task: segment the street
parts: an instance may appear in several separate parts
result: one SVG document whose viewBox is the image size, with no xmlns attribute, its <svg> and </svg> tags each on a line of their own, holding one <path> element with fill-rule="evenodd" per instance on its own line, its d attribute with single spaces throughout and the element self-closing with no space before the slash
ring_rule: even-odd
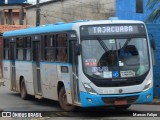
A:
<svg viewBox="0 0 160 120">
<path fill-rule="evenodd" d="M 0 110 L 7 111 L 25 112 L 29 111 L 32 112 L 42 112 L 42 117 L 47 117 L 46 120 L 53 118 L 60 119 L 61 117 L 70 118 L 70 117 L 73 118 L 75 117 L 80 119 L 84 118 L 95 119 L 103 119 L 112 117 L 116 119 L 121 119 L 119 118 L 128 119 L 126 118 L 130 117 L 130 119 L 138 117 L 139 120 L 143 116 L 139 117 L 142 113 L 142 115 L 146 114 L 145 118 L 144 119 L 149 116 L 151 119 L 153 116 L 157 118 L 155 114 L 158 114 L 156 115 L 160 116 L 160 105 L 132 105 L 128 110 L 122 111 L 118 111 L 113 108 L 102 107 L 96 108 L 78 108 L 77 111 L 73 112 L 64 112 L 60 107 L 58 102 L 46 99 L 39 100 L 37 99 L 32 98 L 28 100 L 22 100 L 19 93 L 13 92 L 9 90 L 8 89 L 8 88 L 1 86 L 0 89 Z M 143 112 L 146 111 L 148 112 Z"/>
</svg>

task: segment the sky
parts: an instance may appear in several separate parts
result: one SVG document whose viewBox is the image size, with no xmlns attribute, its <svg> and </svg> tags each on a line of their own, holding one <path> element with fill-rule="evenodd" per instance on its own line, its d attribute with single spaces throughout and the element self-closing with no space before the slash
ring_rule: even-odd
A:
<svg viewBox="0 0 160 120">
<path fill-rule="evenodd" d="M 37 0 L 26 0 L 29 2 L 27 3 L 35 4 Z M 49 1 L 51 0 L 40 0 L 40 2 L 44 2 Z"/>
<path fill-rule="evenodd" d="M 37 0 L 27 0 L 27 2 L 31 4 L 35 4 Z M 49 1 L 51 0 L 40 0 L 38 1 L 43 2 Z M 8 3 L 8 0 L 5 0 L 5 3 Z"/>
</svg>

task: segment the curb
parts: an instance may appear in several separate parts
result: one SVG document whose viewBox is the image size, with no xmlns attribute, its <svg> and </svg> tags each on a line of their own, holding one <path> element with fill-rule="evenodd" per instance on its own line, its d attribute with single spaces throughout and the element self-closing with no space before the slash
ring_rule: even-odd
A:
<svg viewBox="0 0 160 120">
<path fill-rule="evenodd" d="M 0 86 L 4 86 L 4 81 L 0 80 Z"/>
<path fill-rule="evenodd" d="M 4 86 L 4 80 L 0 79 L 0 86 Z"/>
<path fill-rule="evenodd" d="M 152 103 L 150 104 L 159 105 L 160 105 L 160 99 L 154 99 Z"/>
<path fill-rule="evenodd" d="M 160 105 L 160 99 L 157 99 L 155 97 L 151 103 L 146 103 L 146 105 Z"/>
</svg>

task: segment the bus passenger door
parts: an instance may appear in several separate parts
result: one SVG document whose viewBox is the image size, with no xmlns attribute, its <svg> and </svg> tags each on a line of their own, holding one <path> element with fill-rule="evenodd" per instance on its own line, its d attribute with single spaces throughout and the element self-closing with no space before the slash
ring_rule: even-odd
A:
<svg viewBox="0 0 160 120">
<path fill-rule="evenodd" d="M 9 50 L 10 54 L 11 66 L 11 89 L 12 91 L 16 91 L 16 78 L 15 75 L 16 77 L 15 73 L 16 75 L 15 70 L 15 53 L 16 47 L 15 42 L 12 42 L 11 40 L 10 45 L 10 52 Z"/>
<path fill-rule="evenodd" d="M 42 94 L 41 82 L 41 78 L 40 75 L 41 77 L 40 72 L 40 62 L 41 54 L 40 50 L 41 52 L 40 47 L 40 41 L 33 41 L 32 46 L 33 44 L 33 63 L 34 61 L 33 66 L 33 73 L 34 79 L 33 77 L 34 81 L 33 79 L 34 87 L 35 94 L 36 96 L 39 95 L 41 96 Z"/>
<path fill-rule="evenodd" d="M 70 44 L 70 57 L 72 58 L 70 58 L 72 65 L 72 74 L 73 78 L 72 85 L 72 92 L 74 103 L 79 103 L 80 99 L 79 91 L 79 87 L 78 72 L 78 55 L 77 57 L 75 49 L 76 47 L 76 41 L 71 41 Z"/>
</svg>

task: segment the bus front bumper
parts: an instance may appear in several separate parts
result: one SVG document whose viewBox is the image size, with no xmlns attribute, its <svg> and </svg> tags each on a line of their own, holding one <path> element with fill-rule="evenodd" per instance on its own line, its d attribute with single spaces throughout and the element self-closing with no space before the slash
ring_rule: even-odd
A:
<svg viewBox="0 0 160 120">
<path fill-rule="evenodd" d="M 114 95 L 96 95 L 90 94 L 86 92 L 80 92 L 81 107 L 89 107 L 104 106 L 115 105 L 114 102 L 120 100 L 127 100 L 127 104 L 143 103 L 151 103 L 153 99 L 153 88 L 150 88 L 149 90 L 137 93 L 128 94 Z"/>
</svg>

